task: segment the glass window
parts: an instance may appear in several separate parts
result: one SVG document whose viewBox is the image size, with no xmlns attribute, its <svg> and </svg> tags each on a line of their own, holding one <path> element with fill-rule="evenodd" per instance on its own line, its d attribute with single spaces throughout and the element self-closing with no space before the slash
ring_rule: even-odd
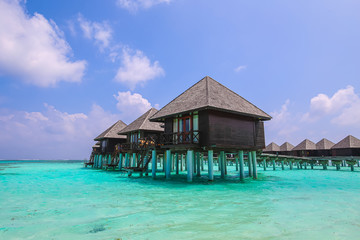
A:
<svg viewBox="0 0 360 240">
<path fill-rule="evenodd" d="M 195 114 L 193 116 L 193 129 L 194 131 L 198 131 L 199 128 L 198 123 L 198 116 L 199 115 Z"/>
</svg>

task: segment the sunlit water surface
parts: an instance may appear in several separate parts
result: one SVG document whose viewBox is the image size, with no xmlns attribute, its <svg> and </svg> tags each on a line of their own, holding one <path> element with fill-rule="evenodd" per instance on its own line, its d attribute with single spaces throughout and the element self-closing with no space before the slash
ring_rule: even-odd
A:
<svg viewBox="0 0 360 240">
<path fill-rule="evenodd" d="M 327 170 L 288 170 L 264 171 L 259 168 L 259 179 L 255 181 L 249 179 L 242 183 L 237 180 L 235 169 L 230 166 L 228 179 L 224 181 L 217 176 L 214 182 L 209 183 L 206 177 L 195 178 L 193 183 L 186 183 L 185 171 L 181 176 L 172 175 L 172 180 L 165 180 L 161 173 L 156 181 L 148 177 L 139 178 L 135 176 L 130 178 L 118 172 L 89 169 L 84 169 L 81 162 L 27 162 L 1 161 L 0 166 L 0 239 L 168 239 L 326 239 L 360 239 L 360 172 L 357 167 L 353 173 L 346 168 L 336 172 L 332 167 Z"/>
</svg>

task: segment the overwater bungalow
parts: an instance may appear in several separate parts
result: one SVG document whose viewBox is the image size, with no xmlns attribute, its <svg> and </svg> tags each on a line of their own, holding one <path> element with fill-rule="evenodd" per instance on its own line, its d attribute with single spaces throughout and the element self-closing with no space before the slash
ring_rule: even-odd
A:
<svg viewBox="0 0 360 240">
<path fill-rule="evenodd" d="M 245 99 L 208 76 L 201 80 L 170 102 L 151 117 L 150 121 L 165 123 L 165 131 L 160 137 L 159 144 L 167 153 L 168 162 L 171 162 L 171 153 L 186 153 L 187 158 L 188 180 L 192 180 L 193 168 L 195 164 L 198 170 L 201 156 L 206 155 L 209 161 L 209 179 L 213 180 L 212 169 L 213 154 L 217 153 L 219 157 L 221 176 L 224 177 L 225 169 L 226 153 L 235 153 L 243 161 L 243 151 L 247 151 L 252 164 L 256 166 L 256 152 L 265 149 L 264 121 L 272 119 L 269 115 Z M 249 172 L 253 172 L 253 177 L 256 178 L 257 174 L 255 166 Z M 169 168 L 166 172 L 167 177 L 171 177 Z M 193 162 L 193 158 L 197 160 Z"/>
<path fill-rule="evenodd" d="M 127 141 L 120 146 L 122 152 L 125 153 L 125 161 L 124 168 L 129 169 L 140 171 L 145 171 L 149 162 L 143 160 L 150 160 L 151 150 L 156 148 L 156 142 L 159 138 L 160 134 L 164 132 L 163 124 L 156 122 L 150 122 L 149 118 L 155 114 L 159 110 L 152 108 L 131 123 L 127 126 L 122 129 L 117 133 L 121 136 L 127 136 Z"/>
<path fill-rule="evenodd" d="M 280 146 L 273 142 L 270 143 L 270 144 L 266 146 L 266 147 L 263 151 L 264 153 L 273 154 L 279 154 L 280 150 Z"/>
<path fill-rule="evenodd" d="M 316 151 L 316 147 L 315 143 L 307 139 L 304 140 L 292 149 L 293 155 L 295 156 L 304 157 L 313 156 L 317 156 Z"/>
<path fill-rule="evenodd" d="M 325 138 L 324 138 L 317 143 L 316 144 L 316 148 L 317 152 L 316 156 L 331 156 L 331 149 L 335 144 L 331 141 Z"/>
<path fill-rule="evenodd" d="M 360 156 L 360 140 L 351 135 L 349 135 L 336 144 L 331 148 L 332 156 Z"/>
<path fill-rule="evenodd" d="M 109 154 L 113 153 L 115 149 L 115 145 L 123 143 L 127 142 L 126 141 L 126 136 L 116 134 L 120 131 L 127 126 L 123 121 L 119 120 L 94 139 L 94 141 L 99 141 L 101 146 L 100 151 L 101 154 Z"/>
<path fill-rule="evenodd" d="M 293 155 L 292 150 L 294 147 L 291 143 L 287 142 L 283 143 L 280 147 L 280 150 L 279 155 Z"/>
</svg>

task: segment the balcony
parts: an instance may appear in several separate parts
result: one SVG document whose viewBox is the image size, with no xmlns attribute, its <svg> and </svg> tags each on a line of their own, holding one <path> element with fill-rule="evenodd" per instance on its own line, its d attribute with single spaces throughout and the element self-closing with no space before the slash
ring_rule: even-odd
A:
<svg viewBox="0 0 360 240">
<path fill-rule="evenodd" d="M 191 132 L 186 132 L 168 133 L 164 133 L 160 135 L 159 144 L 162 145 L 177 145 L 182 144 L 187 145 L 191 144 L 198 145 L 200 141 L 200 132 L 198 131 L 189 131 Z"/>
<path fill-rule="evenodd" d="M 155 148 L 157 144 L 156 142 L 156 138 L 154 137 L 145 137 L 147 138 L 142 138 L 137 141 L 139 142 L 125 143 L 119 145 L 119 150 L 122 151 L 126 151 L 130 150 L 137 151 L 144 151 L 150 148 Z"/>
</svg>

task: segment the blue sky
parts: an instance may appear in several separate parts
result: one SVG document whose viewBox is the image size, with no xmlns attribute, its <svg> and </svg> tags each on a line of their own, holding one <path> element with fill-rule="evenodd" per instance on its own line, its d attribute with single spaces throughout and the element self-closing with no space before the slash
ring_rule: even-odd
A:
<svg viewBox="0 0 360 240">
<path fill-rule="evenodd" d="M 82 159 L 88 157 L 94 138 L 119 118 L 128 124 L 151 107 L 162 107 L 193 84 L 208 75 L 233 90 L 271 115 L 273 119 L 266 123 L 266 143 L 274 142 L 281 144 L 286 141 L 296 145 L 306 138 L 316 142 L 325 137 L 336 143 L 349 134 L 360 137 L 360 2 L 355 0 L 334 1 L 330 0 L 292 1 L 278 0 L 258 1 L 250 0 L 216 1 L 164 0 L 54 1 L 38 0 L 18 1 L 0 0 L 0 159 Z"/>
</svg>

